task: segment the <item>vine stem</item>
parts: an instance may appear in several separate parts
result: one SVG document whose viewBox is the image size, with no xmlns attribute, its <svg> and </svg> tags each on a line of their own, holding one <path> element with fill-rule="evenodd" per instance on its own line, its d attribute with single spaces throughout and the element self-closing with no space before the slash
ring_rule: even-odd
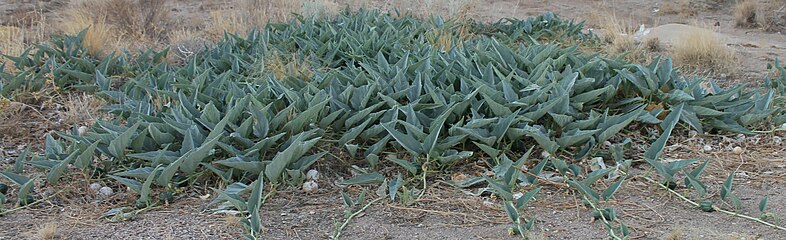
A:
<svg viewBox="0 0 786 240">
<path fill-rule="evenodd" d="M 358 215 L 364 211 L 374 203 L 384 199 L 384 197 L 380 197 L 373 200 L 368 203 L 362 208 L 355 212 L 350 215 L 344 222 L 336 231 L 332 239 L 340 239 L 343 230 L 349 223 L 354 217 Z"/>
<path fill-rule="evenodd" d="M 750 220 L 760 223 L 765 225 L 779 230 L 786 231 L 786 228 L 764 221 L 758 218 L 753 217 L 735 212 L 725 210 L 713 205 L 712 208 L 716 211 L 730 215 Z M 669 188 L 646 176 L 637 176 L 659 186 L 664 189 L 677 196 L 684 201 L 696 207 L 700 207 L 700 204 L 695 202 L 691 200 L 679 193 Z"/>
</svg>

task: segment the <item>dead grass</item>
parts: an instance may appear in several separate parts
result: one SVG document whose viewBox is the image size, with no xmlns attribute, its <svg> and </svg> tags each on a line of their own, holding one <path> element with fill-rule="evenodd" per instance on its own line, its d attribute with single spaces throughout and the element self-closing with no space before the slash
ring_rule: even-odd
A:
<svg viewBox="0 0 786 240">
<path fill-rule="evenodd" d="M 695 16 L 698 12 L 698 8 L 695 4 L 695 1 L 691 0 L 679 0 L 681 1 L 668 2 L 664 3 L 661 7 L 659 13 L 662 14 L 668 14 L 677 15 L 683 18 L 687 18 Z"/>
<path fill-rule="evenodd" d="M 0 26 L 0 55 L 18 56 L 23 52 L 25 48 L 24 41 L 24 32 L 21 28 L 10 26 Z M 8 60 L 4 57 L 0 56 L 0 64 Z M 10 70 L 10 65 L 8 65 L 6 70 Z"/>
<path fill-rule="evenodd" d="M 243 36 L 247 35 L 248 33 L 254 27 L 236 10 L 217 10 L 209 12 L 209 19 L 206 23 L 204 30 L 207 36 L 213 41 L 218 41 L 223 39 L 225 33 L 236 34 Z"/>
<path fill-rule="evenodd" d="M 605 20 L 601 21 L 601 27 L 602 31 L 600 34 L 601 39 L 606 43 L 605 51 L 612 54 L 619 54 L 630 51 L 636 48 L 633 37 L 633 33 L 635 32 L 634 27 L 630 21 L 623 21 L 614 14 L 610 14 L 605 17 Z"/>
<path fill-rule="evenodd" d="M 100 118 L 102 114 L 97 110 L 101 107 L 105 105 L 105 102 L 89 94 L 83 94 L 79 95 L 70 95 L 63 103 L 63 111 L 58 112 L 61 120 L 61 125 L 67 128 L 71 127 L 88 126 L 92 126 L 96 120 Z"/>
<path fill-rule="evenodd" d="M 319 17 L 330 17 L 336 15 L 340 9 L 340 5 L 334 1 L 328 0 L 303 0 L 299 1 L 302 2 L 301 7 L 300 14 L 304 16 Z"/>
<path fill-rule="evenodd" d="M 735 25 L 738 27 L 743 27 L 748 28 L 757 26 L 757 15 L 756 17 L 757 9 L 757 5 L 755 1 L 751 0 L 743 0 L 745 1 L 738 2 L 735 7 L 734 10 Z"/>
<path fill-rule="evenodd" d="M 225 217 L 226 225 L 229 227 L 240 227 L 242 226 L 241 222 L 243 219 L 242 217 L 230 214 L 226 214 Z"/>
<path fill-rule="evenodd" d="M 702 28 L 701 30 L 693 31 L 687 33 L 675 43 L 671 54 L 676 63 L 685 67 L 702 72 L 710 72 L 722 74 L 730 74 L 734 73 L 738 70 L 735 66 L 735 55 L 734 51 L 723 44 L 716 33 L 708 29 Z"/>
<path fill-rule="evenodd" d="M 685 239 L 684 235 L 685 235 L 683 227 L 670 232 L 665 236 L 664 240 L 683 240 Z"/>
<path fill-rule="evenodd" d="M 156 45 L 166 38 L 166 33 L 171 25 L 165 0 L 78 0 L 70 2 L 63 12 L 61 22 L 62 30 L 67 34 L 76 34 L 84 29 L 89 28 L 86 35 L 84 44 L 90 54 L 97 56 L 131 47 L 142 47 L 149 48 L 151 44 Z"/>
<path fill-rule="evenodd" d="M 175 63 L 175 64 L 184 62 L 197 53 L 202 52 L 209 43 L 209 41 L 203 32 L 195 30 L 185 29 L 177 30 L 169 34 L 169 43 L 172 54 L 168 55 L 170 63 Z"/>
<path fill-rule="evenodd" d="M 36 233 L 36 237 L 39 239 L 44 240 L 49 240 L 54 239 L 57 235 L 57 231 L 58 225 L 54 222 L 50 222 L 45 224 L 38 229 Z"/>
<path fill-rule="evenodd" d="M 768 0 L 766 1 L 762 1 L 761 6 L 757 14 L 757 21 L 759 25 L 764 31 L 771 32 L 778 32 L 782 31 L 786 29 L 786 1 L 780 0 Z"/>
<path fill-rule="evenodd" d="M 446 19 L 453 19 L 465 14 L 467 9 L 473 9 L 477 1 L 469 0 L 404 0 L 400 1 L 392 1 L 394 2 L 392 7 L 400 9 L 404 11 L 408 11 L 414 14 L 420 15 L 421 17 L 440 16 Z"/>
<path fill-rule="evenodd" d="M 308 61 L 298 58 L 295 54 L 289 55 L 285 55 L 278 53 L 274 53 L 266 56 L 265 67 L 265 71 L 272 72 L 277 79 L 282 80 L 288 77 L 294 77 L 302 79 L 309 79 L 313 76 L 313 72 L 311 69 L 311 65 Z"/>
<path fill-rule="evenodd" d="M 106 21 L 106 16 L 95 15 L 88 10 L 85 6 L 79 6 L 88 2 L 76 2 L 65 10 L 61 24 L 62 31 L 66 34 L 75 35 L 86 29 L 85 36 L 81 45 L 85 47 L 90 55 L 97 56 L 118 50 L 118 45 L 119 33 L 111 26 Z"/>
<path fill-rule="evenodd" d="M 649 38 L 644 41 L 643 44 L 644 47 L 647 51 L 652 52 L 659 52 L 663 50 L 663 48 L 661 45 L 659 38 L 655 37 L 651 38 Z"/>
<path fill-rule="evenodd" d="M 223 4 L 218 4 L 218 9 L 210 11 L 209 18 L 205 23 L 204 29 L 209 39 L 215 41 L 222 40 L 224 33 L 237 34 L 243 36 L 248 34 L 251 30 L 264 27 L 269 21 L 286 21 L 292 19 L 297 14 L 304 16 L 321 17 L 331 17 L 338 13 L 341 9 L 341 5 L 332 0 L 294 0 L 290 1 L 284 0 L 243 0 L 240 4 L 241 8 L 229 8 Z"/>
</svg>

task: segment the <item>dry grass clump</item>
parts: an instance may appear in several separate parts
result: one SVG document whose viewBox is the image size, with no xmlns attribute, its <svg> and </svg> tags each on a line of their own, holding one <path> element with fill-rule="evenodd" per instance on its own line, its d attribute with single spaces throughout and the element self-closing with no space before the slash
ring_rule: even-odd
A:
<svg viewBox="0 0 786 240">
<path fill-rule="evenodd" d="M 636 49 L 636 45 L 633 38 L 633 33 L 635 32 L 633 24 L 629 22 L 620 20 L 613 14 L 600 23 L 604 24 L 600 27 L 602 30 L 599 35 L 606 44 L 605 50 L 609 53 L 614 54 L 619 54 Z"/>
<path fill-rule="evenodd" d="M 744 27 L 748 28 L 756 26 L 757 16 L 756 17 L 757 10 L 757 6 L 755 1 L 749 0 L 745 0 L 737 3 L 734 9 L 734 13 L 735 23 L 737 27 Z"/>
<path fill-rule="evenodd" d="M 182 29 L 171 32 L 169 38 L 169 42 L 172 54 L 168 55 L 170 63 L 183 63 L 195 54 L 204 51 L 210 42 L 206 37 L 203 32 L 195 30 L 186 29 Z"/>
<path fill-rule="evenodd" d="M 759 10 L 757 16 L 757 21 L 759 25 L 764 31 L 771 32 L 778 32 L 783 31 L 786 27 L 786 1 L 780 0 L 771 0 L 767 1 L 763 1 L 762 6 Z"/>
<path fill-rule="evenodd" d="M 209 39 L 217 41 L 223 38 L 225 32 L 237 34 L 242 36 L 248 34 L 251 30 L 264 27 L 268 21 L 285 21 L 291 19 L 296 14 L 312 17 L 329 17 L 338 13 L 340 9 L 340 5 L 334 1 L 326 0 L 300 0 L 296 1 L 276 0 L 243 0 L 240 4 L 241 8 L 223 8 L 209 12 L 209 20 L 205 22 L 204 30 Z"/>
<path fill-rule="evenodd" d="M 247 35 L 253 28 L 254 26 L 248 22 L 247 18 L 243 17 L 242 14 L 238 14 L 238 10 L 218 10 L 209 12 L 209 19 L 206 23 L 204 30 L 206 34 L 211 40 L 216 41 L 222 39 L 225 33 L 234 33 L 243 36 Z"/>
<path fill-rule="evenodd" d="M 94 124 L 96 120 L 100 118 L 101 114 L 98 109 L 106 104 L 105 102 L 89 94 L 84 94 L 80 95 L 74 95 L 68 96 L 63 103 L 63 110 L 58 113 L 61 120 L 61 126 L 69 127 L 90 126 Z"/>
<path fill-rule="evenodd" d="M 98 55 L 120 50 L 127 46 L 149 47 L 151 43 L 158 43 L 166 38 L 166 33 L 170 23 L 166 6 L 166 0 L 77 0 L 71 2 L 63 12 L 61 24 L 62 30 L 67 34 L 76 34 L 84 29 L 88 28 L 85 38 L 84 45 L 92 55 Z"/>
<path fill-rule="evenodd" d="M 582 45 L 582 51 L 591 52 L 598 52 L 614 56 L 618 56 L 627 61 L 644 64 L 652 61 L 656 55 L 651 53 L 662 51 L 661 43 L 658 38 L 646 38 L 643 36 L 637 36 L 640 26 L 635 25 L 638 21 L 631 20 L 630 18 L 618 18 L 615 12 L 604 15 L 599 15 L 595 16 L 596 21 L 594 26 L 598 28 L 592 31 L 598 35 L 601 40 L 600 44 L 592 44 Z"/>
<path fill-rule="evenodd" d="M 692 17 L 698 14 L 698 8 L 696 5 L 695 1 L 687 0 L 680 0 L 682 1 L 664 3 L 661 7 L 659 13 L 664 14 L 672 14 L 677 15 L 681 17 L 686 18 Z"/>
<path fill-rule="evenodd" d="M 83 14 L 80 14 L 78 10 L 74 10 L 65 15 L 61 28 L 64 34 L 75 35 L 86 29 L 85 35 L 83 41 L 83 47 L 85 47 L 90 55 L 99 56 L 103 53 L 112 52 L 117 50 L 119 38 L 113 28 L 105 22 L 105 18 L 101 18 L 95 19 Z"/>
<path fill-rule="evenodd" d="M 467 9 L 472 9 L 476 1 L 470 0 L 404 0 L 400 1 L 394 1 L 394 5 L 392 7 L 417 14 L 423 17 L 436 16 L 441 16 L 447 19 L 457 18 L 462 15 L 465 14 Z"/>
<path fill-rule="evenodd" d="M 53 222 L 50 222 L 45 224 L 40 228 L 38 229 L 36 233 L 36 237 L 38 237 L 38 239 L 45 240 L 55 239 L 55 238 L 57 234 L 57 224 Z"/>
<path fill-rule="evenodd" d="M 327 0 L 306 0 L 302 2 L 300 12 L 300 14 L 304 16 L 319 17 L 330 17 L 336 15 L 340 9 L 340 5 L 333 1 Z"/>
<path fill-rule="evenodd" d="M 717 73 L 723 73 L 728 74 L 733 73 L 737 70 L 734 63 L 735 56 L 734 51 L 723 44 L 716 33 L 708 29 L 702 29 L 694 31 L 688 32 L 674 44 L 672 52 L 672 56 L 677 64 L 700 71 L 707 71 Z"/>
<path fill-rule="evenodd" d="M 311 67 L 311 63 L 307 60 L 299 58 L 296 54 L 289 55 L 285 55 L 277 53 L 272 53 L 267 56 L 264 63 L 265 65 L 264 71 L 272 72 L 277 79 L 282 80 L 288 77 L 293 77 L 307 80 L 314 76 Z"/>
<path fill-rule="evenodd" d="M 18 56 L 23 52 L 25 48 L 24 42 L 24 32 L 21 28 L 10 26 L 0 26 L 0 55 Z M 0 56 L 0 64 L 7 60 L 6 58 Z"/>
<path fill-rule="evenodd" d="M 679 228 L 668 233 L 664 239 L 667 240 L 683 240 L 685 239 L 684 234 L 685 236 L 684 230 L 683 228 Z"/>
</svg>

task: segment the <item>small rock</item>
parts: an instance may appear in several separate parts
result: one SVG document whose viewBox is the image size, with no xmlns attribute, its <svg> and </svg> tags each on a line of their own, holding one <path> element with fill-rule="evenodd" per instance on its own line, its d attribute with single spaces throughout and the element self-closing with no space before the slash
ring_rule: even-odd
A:
<svg viewBox="0 0 786 240">
<path fill-rule="evenodd" d="M 703 147 L 703 151 L 706 152 L 710 152 L 714 149 L 709 145 L 704 145 Z"/>
<path fill-rule="evenodd" d="M 743 153 L 743 149 L 740 147 L 738 146 L 733 148 L 733 153 L 737 154 L 741 154 Z"/>
<path fill-rule="evenodd" d="M 80 126 L 77 130 L 78 135 L 81 136 L 85 136 L 87 132 L 87 127 L 85 126 Z"/>
<path fill-rule="evenodd" d="M 782 141 L 781 137 L 775 136 L 773 138 L 773 143 L 777 145 L 779 145 L 783 142 Z"/>
<path fill-rule="evenodd" d="M 307 193 L 313 193 L 317 191 L 318 189 L 318 185 L 316 182 L 312 181 L 308 181 L 308 182 L 303 183 L 302 190 Z"/>
<path fill-rule="evenodd" d="M 593 171 L 600 169 L 605 169 L 607 168 L 602 157 L 595 157 L 591 159 L 590 166 Z"/>
<path fill-rule="evenodd" d="M 315 169 L 310 169 L 306 174 L 306 179 L 309 180 L 317 180 L 319 176 L 319 172 Z"/>
<path fill-rule="evenodd" d="M 103 187 L 98 183 L 93 183 L 89 185 L 90 189 L 94 191 L 97 191 Z"/>
<path fill-rule="evenodd" d="M 781 129 L 786 129 L 786 123 L 785 123 L 781 125 Z"/>
<path fill-rule="evenodd" d="M 198 197 L 202 200 L 208 200 L 211 196 L 211 194 L 207 194 L 205 195 L 200 196 Z"/>
<path fill-rule="evenodd" d="M 520 192 L 516 192 L 518 193 L 513 194 L 513 198 L 517 200 L 523 196 L 524 194 Z"/>
<path fill-rule="evenodd" d="M 104 186 L 106 187 L 102 187 L 98 190 L 99 194 L 103 195 L 104 196 L 110 196 L 114 193 L 113 192 L 112 188 L 108 187 Z"/>
</svg>

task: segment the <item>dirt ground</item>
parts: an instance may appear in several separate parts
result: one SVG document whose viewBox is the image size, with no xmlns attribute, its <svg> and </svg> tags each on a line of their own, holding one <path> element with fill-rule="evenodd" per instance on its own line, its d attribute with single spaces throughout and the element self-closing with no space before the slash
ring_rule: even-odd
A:
<svg viewBox="0 0 786 240">
<path fill-rule="evenodd" d="M 238 239 L 244 231 L 235 218 L 209 213 L 207 205 L 212 198 L 199 198 L 212 192 L 194 190 L 181 194 L 173 204 L 139 214 L 133 221 L 113 222 L 96 219 L 110 208 L 129 205 L 134 198 L 122 190 L 110 199 L 104 199 L 91 192 L 86 182 L 77 182 L 44 188 L 51 197 L 37 206 L 0 217 L 0 239 L 41 239 L 41 229 L 47 225 L 56 225 L 56 239 Z M 695 1 L 704 7 L 691 16 L 659 11 L 675 1 L 618 0 L 614 1 L 580 0 L 489 0 L 475 5 L 471 13 L 472 18 L 489 21 L 505 17 L 526 17 L 552 11 L 565 18 L 587 20 L 589 28 L 600 28 L 604 16 L 611 14 L 648 27 L 669 23 L 719 24 L 718 31 L 728 37 L 727 44 L 736 50 L 741 72 L 733 76 L 713 76 L 726 83 L 760 81 L 766 74 L 766 66 L 777 58 L 786 58 L 786 39 L 782 33 L 766 33 L 758 29 L 735 29 L 731 7 L 713 7 L 714 1 Z M 373 205 L 349 223 L 342 235 L 344 239 L 514 239 L 508 233 L 509 221 L 499 201 L 486 196 L 474 197 L 432 179 L 433 184 L 422 200 L 409 206 L 384 200 Z M 634 239 L 786 239 L 786 233 L 751 221 L 719 213 L 706 213 L 687 204 L 660 188 L 640 179 L 633 179 L 624 185 L 610 205 L 618 209 L 620 218 L 631 230 Z M 711 163 L 705 181 L 715 199 L 728 171 L 739 170 L 734 189 L 743 202 L 743 213 L 758 217 L 757 205 L 760 199 L 768 195 L 770 209 L 776 216 L 786 216 L 786 159 L 782 145 L 771 144 L 771 136 L 763 135 L 761 142 L 741 144 L 746 151 L 740 156 L 718 146 L 712 154 L 700 151 L 702 145 L 693 140 L 671 141 L 666 153 L 666 157 L 709 159 Z M 345 219 L 340 187 L 333 183 L 340 177 L 346 177 L 345 173 L 319 169 L 327 173 L 319 179 L 319 193 L 309 195 L 293 190 L 279 192 L 264 205 L 262 214 L 266 231 L 265 239 L 327 239 Z M 547 239 L 602 239 L 608 236 L 601 222 L 591 222 L 591 210 L 581 204 L 577 196 L 557 187 L 545 187 L 524 215 L 536 218 L 534 235 Z M 170 3 L 177 16 L 184 18 L 198 18 L 207 15 L 199 10 L 214 1 L 177 0 Z M 35 6 L 35 1 L 0 0 L 0 14 L 11 14 Z M 65 1 L 40 1 L 52 20 Z M 17 140 L 4 137 L 0 146 L 7 152 L 20 144 Z M 368 1 L 367 6 L 390 7 L 389 1 Z M 710 136 L 707 141 L 723 144 L 720 136 Z M 32 138 L 28 144 L 40 145 L 44 140 Z M 0 167 L 8 166 L 5 159 L 0 159 Z M 357 195 L 359 189 L 343 189 Z M 316 168 L 329 166 L 320 162 Z"/>
</svg>

